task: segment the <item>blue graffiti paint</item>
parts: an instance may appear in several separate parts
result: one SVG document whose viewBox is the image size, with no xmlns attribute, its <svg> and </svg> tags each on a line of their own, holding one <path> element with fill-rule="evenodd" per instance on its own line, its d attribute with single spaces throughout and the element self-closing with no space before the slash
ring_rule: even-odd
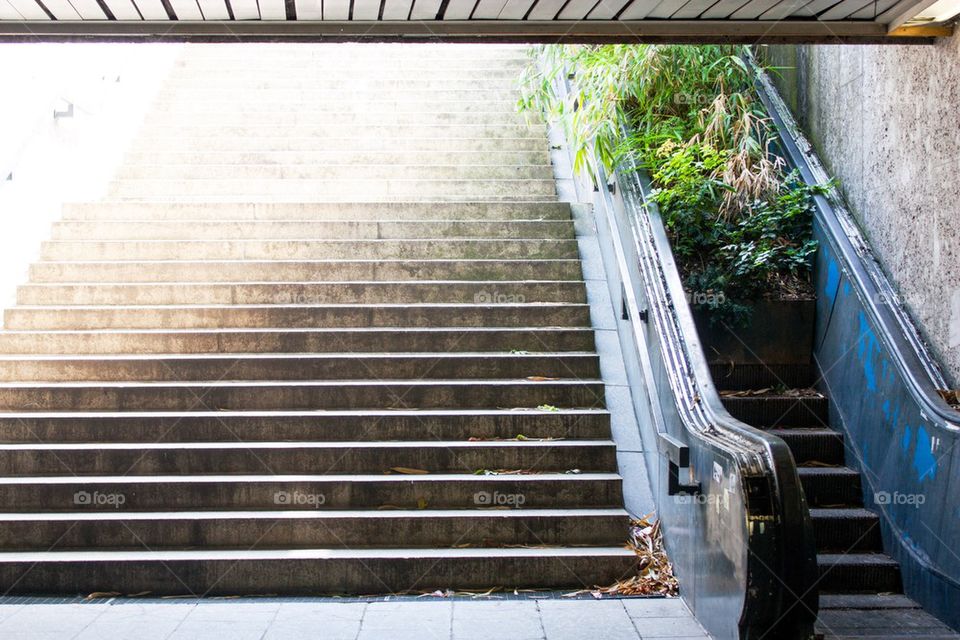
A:
<svg viewBox="0 0 960 640">
<path fill-rule="evenodd" d="M 879 344 L 867 319 L 866 315 L 860 310 L 859 317 L 858 356 L 863 366 L 864 374 L 866 379 L 867 389 L 872 392 L 877 392 L 877 377 L 874 362 L 874 356 L 880 352 Z"/>
<path fill-rule="evenodd" d="M 834 303 L 840 280 L 840 273 L 839 268 L 835 260 L 831 259 L 828 265 L 827 281 L 825 287 L 824 293 L 832 305 Z"/>
<path fill-rule="evenodd" d="M 907 424 L 904 428 L 904 433 L 901 439 L 901 448 L 904 452 L 908 451 L 911 443 L 912 437 L 912 428 Z"/>
<path fill-rule="evenodd" d="M 913 466 L 918 475 L 918 481 L 922 481 L 927 478 L 934 480 L 936 475 L 938 462 L 932 451 L 932 442 L 931 438 L 924 427 L 920 426 L 917 433 L 917 439 L 916 448 L 914 453 Z"/>
<path fill-rule="evenodd" d="M 851 287 L 849 282 L 844 282 L 843 291 L 844 296 L 847 297 L 849 296 L 851 291 Z"/>
</svg>

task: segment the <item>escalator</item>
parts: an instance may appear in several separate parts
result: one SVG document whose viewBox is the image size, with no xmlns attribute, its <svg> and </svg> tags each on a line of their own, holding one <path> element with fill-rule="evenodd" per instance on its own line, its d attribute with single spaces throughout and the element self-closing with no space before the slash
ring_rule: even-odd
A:
<svg viewBox="0 0 960 640">
<path fill-rule="evenodd" d="M 959 638 L 960 558 L 956 551 L 960 530 L 954 523 L 960 479 L 956 463 L 960 416 L 937 393 L 947 385 L 904 310 L 888 301 L 898 298 L 837 195 L 817 196 L 813 234 L 818 243 L 813 272 L 814 297 L 784 325 L 763 316 L 758 322 L 769 343 L 741 349 L 736 359 L 717 345 L 733 340 L 699 322 L 690 306 L 646 175 L 635 165 L 608 177 L 595 161 L 592 178 L 579 185 L 578 196 L 592 202 L 612 305 L 622 319 L 618 329 L 656 501 L 667 544 L 681 582 L 681 593 L 702 624 L 716 638 L 803 640 L 814 638 Z M 824 184 L 828 177 L 766 77 L 758 71 L 758 89 L 781 134 L 781 152 L 808 184 Z"/>
</svg>

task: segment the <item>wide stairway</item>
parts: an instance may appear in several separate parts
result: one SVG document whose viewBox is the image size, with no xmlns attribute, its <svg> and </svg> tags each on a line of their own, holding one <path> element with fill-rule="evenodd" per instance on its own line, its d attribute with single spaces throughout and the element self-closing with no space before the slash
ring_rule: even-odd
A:
<svg viewBox="0 0 960 640">
<path fill-rule="evenodd" d="M 634 571 L 637 558 L 623 546 L 628 525 L 569 205 L 557 201 L 545 127 L 516 114 L 514 84 L 526 54 L 512 47 L 187 46 L 130 150 L 106 201 L 67 205 L 0 332 L 0 586 L 4 592 L 157 594 L 380 593 L 502 587 L 579 588 L 612 582 Z"/>
</svg>

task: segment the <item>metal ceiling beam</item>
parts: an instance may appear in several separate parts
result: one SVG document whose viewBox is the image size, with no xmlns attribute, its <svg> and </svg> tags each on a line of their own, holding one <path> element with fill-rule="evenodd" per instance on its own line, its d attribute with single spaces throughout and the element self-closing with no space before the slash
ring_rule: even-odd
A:
<svg viewBox="0 0 960 640">
<path fill-rule="evenodd" d="M 442 21 L 202 21 L 0 21 L 0 42 L 47 41 L 156 41 L 233 42 L 243 41 L 362 42 L 399 42 L 648 43 L 744 43 L 751 44 L 802 43 L 834 44 L 843 43 L 930 43 L 934 37 L 949 35 L 950 29 L 935 27 L 901 29 L 891 32 L 885 24 L 869 21 L 821 21 L 813 20 L 747 21 L 725 20 L 553 21 L 446 20 Z"/>
</svg>

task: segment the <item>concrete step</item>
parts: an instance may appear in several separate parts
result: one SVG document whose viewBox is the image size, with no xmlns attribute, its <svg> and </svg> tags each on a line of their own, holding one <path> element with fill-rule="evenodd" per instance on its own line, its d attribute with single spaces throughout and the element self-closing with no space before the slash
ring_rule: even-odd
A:
<svg viewBox="0 0 960 640">
<path fill-rule="evenodd" d="M 356 89 L 372 92 L 379 88 L 381 95 L 434 89 L 454 91 L 463 90 L 488 90 L 494 92 L 506 92 L 514 90 L 518 83 L 518 78 L 507 76 L 493 76 L 468 73 L 459 76 L 456 72 L 397 75 L 380 73 L 372 74 L 347 71 L 338 73 L 305 75 L 298 78 L 267 78 L 245 74 L 230 76 L 210 74 L 171 74 L 161 89 L 161 95 L 179 95 L 220 90 L 228 96 L 243 91 L 271 93 L 275 91 L 348 91 Z"/>
<path fill-rule="evenodd" d="M 160 412 L 0 413 L 0 442 L 29 444 L 111 442 L 115 443 L 311 441 L 394 441 L 430 439 L 447 440 L 541 438 L 592 439 L 610 439 L 610 414 L 604 409 L 563 409 L 557 411 L 504 409 L 412 410 L 360 410 L 249 412 Z"/>
<path fill-rule="evenodd" d="M 435 66 L 426 60 L 409 58 L 397 61 L 382 60 L 380 65 L 371 60 L 357 61 L 343 58 L 336 61 L 315 61 L 297 68 L 280 68 L 272 64 L 262 64 L 238 69 L 236 73 L 224 77 L 222 64 L 193 62 L 175 66 L 168 77 L 166 87 L 183 81 L 209 79 L 221 82 L 270 81 L 293 82 L 299 80 L 316 81 L 328 78 L 340 81 L 355 79 L 361 71 L 365 79 L 376 80 L 420 79 L 427 78 L 434 80 L 490 79 L 517 80 L 522 64 L 498 60 L 489 62 L 478 60 L 472 66 L 462 61 L 438 62 Z"/>
<path fill-rule="evenodd" d="M 348 102 L 337 104 L 324 103 L 323 108 L 280 109 L 269 112 L 273 117 L 269 121 L 282 123 L 288 126 L 315 126 L 327 124 L 338 124 L 344 126 L 366 126 L 373 122 L 380 126 L 389 124 L 407 126 L 444 124 L 497 125 L 512 126 L 543 123 L 536 115 L 518 112 L 515 104 L 496 109 L 491 108 L 467 110 L 460 107 L 455 110 L 449 110 L 436 104 L 425 110 L 414 110 L 408 105 L 421 103 L 405 103 L 395 101 L 391 103 L 380 103 L 359 108 Z M 232 109 L 217 109 L 177 106 L 148 116 L 144 123 L 146 129 L 156 126 L 180 126 L 188 122 L 192 126 L 201 125 L 239 127 L 262 123 L 267 112 Z M 457 106 L 465 103 L 450 103 Z"/>
<path fill-rule="evenodd" d="M 254 101 L 238 101 L 229 97 L 211 97 L 198 101 L 174 95 L 156 96 L 150 115 L 206 113 L 215 113 L 244 115 L 251 114 L 278 114 L 313 113 L 323 111 L 391 114 L 396 113 L 471 113 L 518 114 L 517 95 L 484 99 L 471 94 L 465 97 L 448 96 L 446 92 L 434 94 L 432 99 L 421 91 L 415 94 L 393 92 L 385 94 L 374 94 L 367 96 L 361 101 L 354 95 L 341 93 L 330 95 L 322 101 L 285 101 L 275 99 L 268 95 Z M 537 115 L 524 113 L 524 118 L 530 117 L 533 122 L 538 120 Z"/>
<path fill-rule="evenodd" d="M 54 223 L 51 237 L 55 240 L 189 240 L 276 239 L 340 240 L 353 239 L 430 239 L 476 238 L 485 240 L 530 238 L 539 239 L 575 239 L 573 220 L 420 220 L 416 221 L 314 220 L 224 220 L 137 220 L 115 221 L 65 221 Z"/>
<path fill-rule="evenodd" d="M 245 165 L 275 165 L 294 168 L 306 165 L 387 165 L 392 163 L 425 167 L 456 165 L 500 165 L 513 167 L 551 164 L 548 149 L 544 148 L 539 150 L 519 151 L 475 151 L 463 149 L 459 151 L 373 150 L 368 151 L 345 149 L 286 151 L 205 151 L 201 149 L 193 152 L 129 152 L 125 157 L 126 166 L 153 165 L 172 165 L 189 164 L 194 165 L 217 164 L 239 167 Z"/>
<path fill-rule="evenodd" d="M 163 137 L 138 137 L 129 148 L 131 153 L 236 151 L 257 153 L 292 151 L 317 151 L 349 149 L 351 153 L 362 152 L 389 152 L 400 148 L 405 152 L 427 152 L 438 151 L 448 153 L 468 152 L 473 153 L 491 151 L 515 153 L 532 151 L 542 152 L 548 149 L 545 136 L 503 137 L 472 137 L 464 135 L 442 137 L 435 132 L 431 135 L 398 135 L 393 131 L 375 135 L 366 131 L 351 132 L 342 129 L 334 134 L 321 138 L 293 135 L 279 137 L 249 136 L 185 137 L 178 135 Z M 354 202 L 363 197 L 363 190 L 354 194 Z"/>
<path fill-rule="evenodd" d="M 440 199 L 489 198 L 541 200 L 557 196 L 554 179 L 401 179 L 371 180 L 363 178 L 321 179 L 190 179 L 186 180 L 145 178 L 118 180 L 110 183 L 108 190 L 111 198 L 171 199 L 198 197 L 213 199 L 275 198 L 284 201 L 321 198 L 325 201 L 355 199 L 358 192 L 371 199 L 400 200 L 421 197 L 426 200 L 436 197 Z"/>
<path fill-rule="evenodd" d="M 432 96 L 442 92 L 446 100 L 461 101 L 480 101 L 486 99 L 496 102 L 516 100 L 519 94 L 512 88 L 492 89 L 478 88 L 471 83 L 461 83 L 456 87 L 449 87 L 444 83 L 416 85 L 408 90 L 398 86 L 379 89 L 377 83 L 342 83 L 336 87 L 332 85 L 314 89 L 291 89 L 227 92 L 217 88 L 198 88 L 173 92 L 162 91 L 157 95 L 160 102 L 169 101 L 173 99 L 200 105 L 210 102 L 218 103 L 232 98 L 248 100 L 253 102 L 272 101 L 298 105 L 303 104 L 321 104 L 333 99 L 342 99 L 348 95 L 357 105 L 364 105 L 371 99 L 402 99 L 412 101 L 427 101 Z"/>
<path fill-rule="evenodd" d="M 0 411 L 172 411 L 217 410 L 225 411 L 381 408 L 499 408 L 553 406 L 590 408 L 604 406 L 604 386 L 601 381 L 567 379 L 544 381 L 488 379 L 484 380 L 419 379 L 415 380 L 364 380 L 297 381 L 184 381 L 170 382 L 0 383 Z"/>
<path fill-rule="evenodd" d="M 411 137 L 464 138 L 472 139 L 483 138 L 503 139 L 532 138 L 546 144 L 546 127 L 541 124 L 520 124 L 506 125 L 499 123 L 462 124 L 456 123 L 429 124 L 418 122 L 409 125 L 383 124 L 376 122 L 360 122 L 347 126 L 336 122 L 324 123 L 310 126 L 292 123 L 247 123 L 237 126 L 221 125 L 217 126 L 203 125 L 194 125 L 188 120 L 181 124 L 166 126 L 159 125 L 143 127 L 140 132 L 140 138 L 182 136 L 201 141 L 222 137 L 241 136 L 252 140 L 304 136 L 314 140 L 342 135 L 345 128 L 367 137 L 389 136 L 403 139 Z"/>
<path fill-rule="evenodd" d="M 261 511 L 206 511 L 123 513 L 50 513 L 0 514 L 0 551 L 44 551 L 55 548 L 64 551 L 100 548 L 114 550 L 265 549 L 327 547 L 334 548 L 394 548 L 408 546 L 448 548 L 521 546 L 540 547 L 551 545 L 586 546 L 623 544 L 630 516 L 623 509 L 489 509 L 362 511 L 290 511 L 279 508 Z"/>
<path fill-rule="evenodd" d="M 480 379 L 541 377 L 596 379 L 599 375 L 599 363 L 595 354 L 585 353 L 546 354 L 468 353 L 459 350 L 453 353 L 390 354 L 363 353 L 273 354 L 188 355 L 180 354 L 149 356 L 64 356 L 0 357 L 0 382 L 131 381 L 196 381 L 220 379 L 226 373 L 226 380 L 319 380 L 376 378 L 408 379 L 422 377 L 426 371 L 432 377 L 445 379 L 474 378 Z"/>
<path fill-rule="evenodd" d="M 433 81 L 496 80 L 516 83 L 522 66 L 514 64 L 505 66 L 502 61 L 487 63 L 479 60 L 474 67 L 461 64 L 445 64 L 433 67 L 428 61 L 407 60 L 399 64 L 386 61 L 381 65 L 375 64 L 370 60 L 365 63 L 350 65 L 347 58 L 334 64 L 329 62 L 325 64 L 317 62 L 297 69 L 278 68 L 274 65 L 267 65 L 256 68 L 245 68 L 227 76 L 222 73 L 222 65 L 211 64 L 203 65 L 199 64 L 176 66 L 169 75 L 164 86 L 169 88 L 197 81 L 210 80 L 217 86 L 251 82 L 275 82 L 282 85 L 301 82 L 322 82 L 326 80 L 340 82 L 356 80 L 360 71 L 365 81 L 388 81 L 397 82 L 405 80 L 418 81 L 429 80 Z"/>
<path fill-rule="evenodd" d="M 189 180 L 237 179 L 332 180 L 354 179 L 375 180 L 512 180 L 553 179 L 553 168 L 549 165 L 527 165 L 511 166 L 506 164 L 472 165 L 461 164 L 441 165 L 364 164 L 352 163 L 298 164 L 289 165 L 273 164 L 205 164 L 187 163 L 165 164 L 133 164 L 128 161 L 117 175 L 120 180 L 172 179 Z"/>
<path fill-rule="evenodd" d="M 578 243 L 571 239 L 438 239 L 398 239 L 390 240 L 352 239 L 342 240 L 272 239 L 215 241 L 211 240 L 185 241 L 44 241 L 41 246 L 41 259 L 46 260 L 238 260 L 391 259 L 579 259 Z"/>
<path fill-rule="evenodd" d="M 291 68 L 278 64 L 273 58 L 245 60 L 241 72 L 248 76 L 279 77 L 323 76 L 340 72 L 353 74 L 360 70 L 370 73 L 417 75 L 424 73 L 498 73 L 516 77 L 519 71 L 529 63 L 529 58 L 522 56 L 501 57 L 497 58 L 459 57 L 447 58 L 447 54 L 426 59 L 402 54 L 394 58 L 339 57 L 309 58 L 308 63 Z M 222 75 L 224 65 L 228 60 L 190 59 L 176 61 L 172 74 L 178 77 L 193 75 Z"/>
<path fill-rule="evenodd" d="M 146 551 L 12 552 L 0 554 L 0 586 L 9 594 L 118 592 L 131 594 L 147 591 L 154 595 L 227 595 L 272 593 L 299 594 L 386 593 L 442 589 L 486 591 L 494 586 L 510 588 L 583 588 L 584 584 L 609 584 L 632 572 L 637 562 L 634 552 L 615 546 L 514 549 L 387 549 L 358 550 L 327 549 L 240 551 Z"/>
<path fill-rule="evenodd" d="M 472 442 L 431 440 L 402 442 L 282 442 L 148 443 L 36 444 L 0 445 L 0 476 L 60 476 L 66 469 L 74 476 L 130 475 L 134 476 L 157 475 L 250 474 L 265 473 L 289 475 L 301 473 L 328 475 L 395 473 L 392 469 L 412 469 L 432 473 L 474 473 L 484 470 L 519 469 L 537 472 L 616 472 L 616 448 L 612 441 L 508 441 Z"/>
<path fill-rule="evenodd" d="M 251 281 L 263 282 L 318 281 L 490 280 L 581 280 L 582 272 L 579 260 L 560 259 L 552 260 L 332 260 L 298 261 L 291 260 L 263 261 L 242 260 L 234 261 L 118 261 L 84 262 L 40 262 L 30 265 L 30 281 L 36 283 L 67 282 L 210 282 Z"/>
<path fill-rule="evenodd" d="M 820 572 L 819 588 L 822 593 L 899 593 L 902 589 L 899 565 L 896 561 L 884 554 L 856 554 L 852 553 L 832 554 L 818 553 L 818 561 Z"/>
<path fill-rule="evenodd" d="M 865 509 L 846 509 L 842 508 L 824 509 L 810 509 L 811 519 L 813 523 L 818 550 L 822 552 L 878 552 L 883 550 L 879 519 L 877 514 Z"/>
<path fill-rule="evenodd" d="M 191 119 L 195 115 L 202 117 L 215 114 L 239 118 L 277 119 L 294 123 L 299 114 L 318 114 L 322 113 L 355 114 L 360 118 L 368 114 L 389 118 L 393 116 L 422 115 L 428 118 L 475 114 L 479 117 L 513 118 L 519 116 L 521 122 L 541 123 L 542 119 L 535 114 L 518 111 L 516 96 L 498 99 L 451 99 L 435 95 L 433 100 L 423 96 L 413 97 L 403 94 L 367 96 L 362 102 L 350 95 L 333 95 L 321 102 L 311 101 L 283 101 L 266 98 L 252 102 L 242 102 L 226 97 L 219 99 L 211 98 L 198 102 L 171 96 L 159 98 L 153 102 L 153 109 L 147 117 L 163 118 L 180 116 L 184 119 Z"/>
<path fill-rule="evenodd" d="M 17 300 L 20 305 L 203 305 L 226 304 L 242 305 L 329 304 L 474 303 L 485 304 L 510 303 L 586 303 L 586 293 L 583 281 L 392 281 L 369 282 L 341 282 L 146 283 L 29 284 L 18 287 Z"/>
<path fill-rule="evenodd" d="M 382 203 L 359 202 L 345 203 L 306 202 L 294 203 L 199 203 L 113 202 L 69 203 L 62 206 L 64 220 L 254 220 L 337 220 L 414 221 L 423 219 L 460 220 L 571 220 L 571 204 L 553 201 L 519 203 L 507 202 L 404 202 Z"/>
<path fill-rule="evenodd" d="M 428 328 L 312 328 L 214 329 L 46 331 L 0 331 L 0 354 L 54 355 L 71 354 L 211 354 L 278 353 L 475 352 L 592 352 L 595 348 L 593 330 L 588 327 L 517 327 L 513 328 L 453 327 Z"/>
<path fill-rule="evenodd" d="M 16 330 L 156 329 L 289 328 L 323 328 L 480 327 L 590 327 L 589 306 L 584 304 L 543 303 L 539 304 L 482 304 L 324 305 L 111 306 L 65 307 L 16 307 L 5 310 L 4 328 Z"/>
<path fill-rule="evenodd" d="M 420 475 L 251 475 L 99 476 L 81 477 L 69 476 L 0 478 L 0 512 L 29 513 L 41 511 L 126 513 L 147 511 L 246 510 L 268 510 L 280 507 L 289 510 L 315 511 L 319 508 L 335 510 L 358 509 L 476 509 L 501 500 L 495 496 L 522 496 L 522 508 L 540 509 L 581 508 L 622 508 L 621 477 L 611 473 L 547 473 L 520 475 L 433 474 Z"/>
</svg>

